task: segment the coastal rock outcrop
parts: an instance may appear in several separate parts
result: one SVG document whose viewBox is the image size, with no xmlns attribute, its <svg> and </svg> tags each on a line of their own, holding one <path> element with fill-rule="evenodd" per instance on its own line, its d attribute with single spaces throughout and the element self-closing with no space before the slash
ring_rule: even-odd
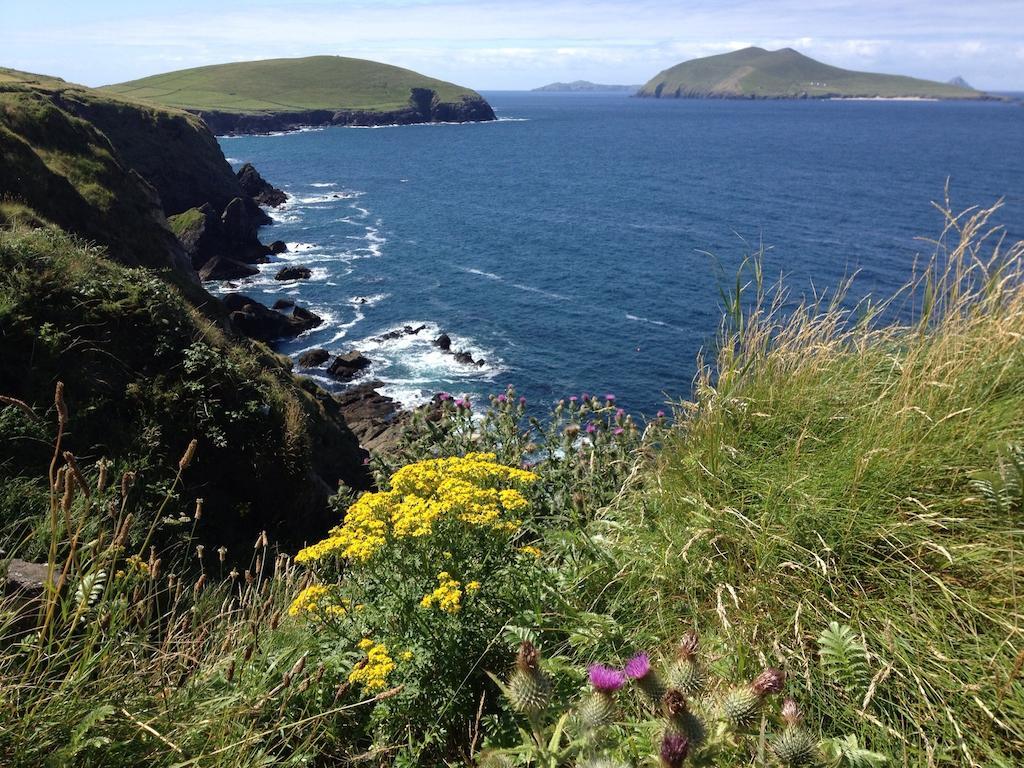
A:
<svg viewBox="0 0 1024 768">
<path fill-rule="evenodd" d="M 263 342 L 269 342 L 282 338 L 293 337 L 319 326 L 324 321 L 319 316 L 299 306 L 293 306 L 289 314 L 271 309 L 249 297 L 238 293 L 228 293 L 221 299 L 235 328 L 244 335 Z"/>
<path fill-rule="evenodd" d="M 275 276 L 275 280 L 282 281 L 307 280 L 312 276 L 312 270 L 306 266 L 290 265 L 279 270 Z"/>
<path fill-rule="evenodd" d="M 372 361 L 357 350 L 354 350 L 338 356 L 332 361 L 327 370 L 330 375 L 341 381 L 350 381 L 361 371 L 370 366 Z"/>
<path fill-rule="evenodd" d="M 409 412 L 402 410 L 398 402 L 378 391 L 384 384 L 379 381 L 370 381 L 350 388 L 335 396 L 346 422 L 358 439 L 362 447 L 373 452 L 384 452 L 398 444 L 401 435 L 410 416 Z"/>
<path fill-rule="evenodd" d="M 273 207 L 277 207 L 287 202 L 287 195 L 281 190 L 273 186 L 263 178 L 251 163 L 245 163 L 236 174 L 242 193 L 252 199 L 258 204 Z"/>
<path fill-rule="evenodd" d="M 304 368 L 315 368 L 324 364 L 330 357 L 329 351 L 323 348 L 315 348 L 302 353 L 298 358 L 299 365 Z"/>
</svg>

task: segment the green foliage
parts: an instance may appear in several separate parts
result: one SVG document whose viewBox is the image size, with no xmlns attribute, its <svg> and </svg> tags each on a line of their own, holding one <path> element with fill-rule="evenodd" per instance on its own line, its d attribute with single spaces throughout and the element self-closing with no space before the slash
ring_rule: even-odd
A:
<svg viewBox="0 0 1024 768">
<path fill-rule="evenodd" d="M 1024 447 L 1012 444 L 1007 446 L 995 470 L 981 475 L 971 483 L 975 490 L 996 513 L 1008 517 L 1024 510 Z"/>
<path fill-rule="evenodd" d="M 464 97 L 479 97 L 474 91 L 402 68 L 370 61 L 336 56 L 314 56 L 305 58 L 265 60 L 214 65 L 166 73 L 107 87 L 103 90 L 131 98 L 185 109 L 267 114 L 308 110 L 340 110 L 391 111 L 408 106 L 411 88 L 433 89 L 441 102 L 457 102 Z"/>
<path fill-rule="evenodd" d="M 862 694 L 866 691 L 870 678 L 867 655 L 860 639 L 850 627 L 833 621 L 817 638 L 820 662 L 827 679 L 839 686 L 849 694 Z"/>
</svg>

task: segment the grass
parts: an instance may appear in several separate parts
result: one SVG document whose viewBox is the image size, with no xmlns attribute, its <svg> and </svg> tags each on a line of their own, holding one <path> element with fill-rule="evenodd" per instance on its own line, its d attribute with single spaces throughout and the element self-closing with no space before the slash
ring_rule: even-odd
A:
<svg viewBox="0 0 1024 768">
<path fill-rule="evenodd" d="M 902 76 L 852 71 L 824 64 L 790 49 L 772 51 L 751 47 L 739 51 L 686 61 L 660 73 L 641 88 L 640 94 L 648 96 L 704 95 L 711 94 L 739 96 L 796 97 L 804 93 L 809 96 L 882 97 L 916 97 L 950 99 L 979 98 L 980 92 L 942 83 Z"/>
<path fill-rule="evenodd" d="M 896 301 L 914 320 L 900 325 L 879 323 L 897 304 L 841 309 L 838 300 L 783 313 L 784 294 L 765 298 L 758 274 L 747 288 L 757 294 L 751 305 L 737 299 L 717 357 L 701 368 L 694 401 L 682 403 L 680 425 L 657 458 L 658 471 L 645 500 L 609 517 L 615 539 L 610 566 L 594 578 L 604 603 L 634 638 L 661 638 L 693 625 L 748 672 L 769 661 L 789 669 L 792 689 L 826 731 L 858 734 L 864 742 L 907 765 L 1017 765 L 1024 757 L 1024 618 L 1020 604 L 1024 573 L 1020 485 L 997 506 L 983 483 L 1007 463 L 1008 446 L 1024 442 L 1024 242 L 1000 249 L 999 231 L 988 227 L 992 209 L 949 216 L 935 259 Z M 829 676 L 821 665 L 819 635 L 833 621 L 850 626 L 868 657 L 867 668 L 841 681 Z"/>
<path fill-rule="evenodd" d="M 608 428 L 596 434 L 605 458 L 574 440 L 593 412 L 563 405 L 550 423 L 526 419 L 511 397 L 484 421 L 419 419 L 399 464 L 491 446 L 509 463 L 540 460 L 531 534 L 544 554 L 538 564 L 543 580 L 522 586 L 542 607 L 489 617 L 510 635 L 536 638 L 567 701 L 577 696 L 581 663 L 622 661 L 638 649 L 662 648 L 693 627 L 716 678 L 747 681 L 766 665 L 782 667 L 814 733 L 847 737 L 906 766 L 1014 766 L 1024 760 L 1024 620 L 1021 604 L 1024 493 L 1024 243 L 1006 244 L 991 223 L 995 208 L 953 215 L 946 205 L 947 227 L 918 277 L 891 301 L 846 308 L 841 294 L 793 309 L 784 290 L 766 290 L 757 261 L 728 304 L 718 351 L 701 365 L 692 400 L 678 405 L 676 424 L 618 444 Z M 12 598 L 0 599 L 0 761 L 6 765 L 203 766 L 378 764 L 464 764 L 476 747 L 515 746 L 517 720 L 494 707 L 494 688 L 461 690 L 457 712 L 435 697 L 451 726 L 442 740 L 409 726 L 400 702 L 428 694 L 449 669 L 439 660 L 415 683 L 397 668 L 393 689 L 371 698 L 344 686 L 359 657 L 335 636 L 281 616 L 303 579 L 259 537 L 251 557 L 232 574 L 210 549 L 197 553 L 198 515 L 187 516 L 182 543 L 157 553 L 119 535 L 130 519 L 161 521 L 168 506 L 195 499 L 194 477 L 212 449 L 206 440 L 190 463 L 162 450 L 170 475 L 161 495 L 122 492 L 121 474 L 70 454 L 82 407 L 22 406 L 9 400 L 0 409 L 0 428 L 35 446 L 51 437 L 54 414 L 62 420 L 56 447 L 34 463 L 44 468 L 54 456 L 49 478 L 24 486 L 45 509 L 48 566 L 61 582 L 29 614 Z M 729 747 L 727 764 L 768 765 L 757 745 Z M 57 344 L 69 328 L 51 322 L 41 346 Z M 0 320 L 18 306 L 17 295 L 0 293 Z M 650 733 L 624 748 L 645 755 Z M 13 483 L 0 497 L 5 505 L 22 497 Z M 217 371 L 213 360 L 202 357 L 197 367 Z M 603 405 L 612 426 L 623 418 Z"/>
<path fill-rule="evenodd" d="M 296 59 L 276 59 L 215 65 L 177 71 L 110 86 L 102 90 L 137 99 L 185 109 L 260 114 L 317 110 L 357 110 L 384 112 L 402 109 L 408 106 L 411 88 L 433 89 L 441 102 L 458 102 L 464 97 L 478 97 L 475 91 L 405 69 L 372 61 L 334 56 L 316 56 Z"/>
</svg>

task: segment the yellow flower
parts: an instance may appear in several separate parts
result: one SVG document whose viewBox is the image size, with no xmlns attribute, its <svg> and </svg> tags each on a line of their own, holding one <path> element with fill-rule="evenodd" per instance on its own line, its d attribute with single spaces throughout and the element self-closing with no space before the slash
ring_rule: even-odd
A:
<svg viewBox="0 0 1024 768">
<path fill-rule="evenodd" d="M 425 460 L 401 468 L 391 478 L 392 490 L 364 494 L 348 509 L 343 525 L 333 529 L 327 538 L 300 551 L 294 560 L 308 564 L 334 555 L 365 562 L 381 551 L 390 539 L 423 537 L 433 533 L 440 520 L 454 520 L 504 533 L 516 533 L 522 521 L 503 516 L 523 510 L 529 503 L 518 487 L 534 482 L 538 477 L 533 473 L 497 463 L 494 453 L 470 453 L 465 456 Z"/>
<path fill-rule="evenodd" d="M 400 656 L 401 660 L 406 662 L 410 661 L 414 658 L 414 654 L 411 650 L 407 650 L 402 652 Z"/>
<path fill-rule="evenodd" d="M 452 614 L 458 613 L 461 608 L 462 591 L 460 582 L 451 578 L 448 572 L 440 572 L 438 576 L 439 586 L 431 593 L 423 597 L 420 603 L 421 608 L 429 609 L 436 606 L 440 610 Z"/>
<path fill-rule="evenodd" d="M 296 597 L 289 607 L 287 612 L 291 616 L 298 616 L 302 614 L 308 614 L 321 617 L 329 616 L 336 617 L 344 616 L 346 612 L 345 601 L 340 604 L 333 602 L 330 590 L 325 585 L 315 584 L 302 590 Z"/>
<path fill-rule="evenodd" d="M 535 546 L 529 545 L 519 547 L 519 551 L 525 554 L 530 555 L 534 557 L 539 559 L 542 555 L 542 551 Z"/>
<path fill-rule="evenodd" d="M 365 691 L 371 693 L 383 690 L 388 687 L 387 677 L 396 669 L 396 664 L 390 656 L 386 645 L 382 643 L 376 643 L 368 638 L 364 638 L 359 644 L 359 648 L 366 652 L 366 659 L 352 670 L 347 678 L 350 683 L 362 685 Z"/>
</svg>

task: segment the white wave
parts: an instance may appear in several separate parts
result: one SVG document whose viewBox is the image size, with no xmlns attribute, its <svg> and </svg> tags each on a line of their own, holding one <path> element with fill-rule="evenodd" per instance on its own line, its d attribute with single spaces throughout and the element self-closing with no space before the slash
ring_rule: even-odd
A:
<svg viewBox="0 0 1024 768">
<path fill-rule="evenodd" d="M 500 281 L 504 279 L 501 276 L 493 273 L 473 268 L 464 268 L 460 267 L 458 268 L 467 273 L 482 276 L 490 279 Z"/>
<path fill-rule="evenodd" d="M 534 293 L 556 300 L 565 301 L 571 301 L 572 299 L 567 296 L 532 286 L 516 283 L 511 283 L 512 287 L 516 288 L 523 291 Z"/>
<path fill-rule="evenodd" d="M 225 159 L 228 163 L 233 164 L 237 164 L 242 162 L 242 161 L 236 158 L 230 157 L 225 157 Z"/>
<path fill-rule="evenodd" d="M 314 250 L 321 247 L 315 244 L 302 242 L 287 242 L 288 252 L 302 252 Z"/>
<path fill-rule="evenodd" d="M 631 321 L 645 323 L 674 330 L 681 332 L 686 332 L 685 329 L 679 327 L 663 321 L 634 315 L 626 312 L 625 317 Z"/>
<path fill-rule="evenodd" d="M 337 186 L 336 182 L 313 182 L 310 184 L 312 187 L 321 188 L 333 187 Z"/>
<path fill-rule="evenodd" d="M 373 307 L 390 297 L 392 294 L 384 293 L 365 296 L 353 296 L 348 299 L 348 303 L 353 306 Z"/>
</svg>

